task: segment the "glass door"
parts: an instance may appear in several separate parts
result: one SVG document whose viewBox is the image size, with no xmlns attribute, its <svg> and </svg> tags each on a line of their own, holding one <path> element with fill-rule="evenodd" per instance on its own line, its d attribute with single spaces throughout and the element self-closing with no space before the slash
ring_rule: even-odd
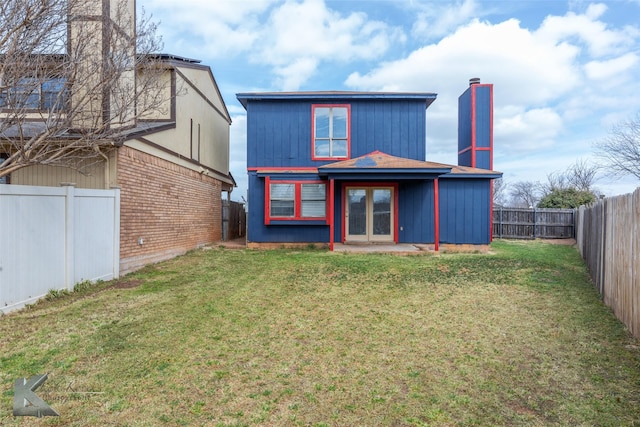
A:
<svg viewBox="0 0 640 427">
<path fill-rule="evenodd" d="M 388 242 L 394 240 L 393 231 L 393 188 L 389 187 L 369 187 L 365 188 L 347 187 L 347 199 L 345 215 L 346 233 L 346 240 L 354 242 Z"/>
</svg>

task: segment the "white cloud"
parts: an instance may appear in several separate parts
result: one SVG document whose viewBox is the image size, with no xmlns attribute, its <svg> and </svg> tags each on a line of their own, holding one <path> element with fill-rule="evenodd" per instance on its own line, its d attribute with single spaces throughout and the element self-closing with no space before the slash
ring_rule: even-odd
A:
<svg viewBox="0 0 640 427">
<path fill-rule="evenodd" d="M 548 16 L 536 32 L 536 36 L 541 40 L 545 40 L 551 43 L 576 42 L 584 42 L 588 50 L 588 54 L 594 57 L 598 57 L 616 53 L 633 43 L 633 38 L 625 31 L 608 29 L 606 24 L 599 20 L 608 8 L 603 4 L 591 4 L 583 15 L 570 12 L 563 16 Z"/>
<path fill-rule="evenodd" d="M 436 37 L 441 37 L 457 27 L 467 22 L 472 18 L 477 17 L 480 12 L 477 4 L 475 0 L 465 0 L 453 3 L 445 2 L 440 3 L 434 2 L 417 3 L 414 7 L 418 10 L 417 17 L 412 29 L 412 35 L 417 38 L 430 39 Z"/>
<path fill-rule="evenodd" d="M 329 8 L 324 0 L 276 1 L 184 0 L 178 3 L 170 0 L 147 0 L 146 4 L 157 14 L 171 21 L 171 27 L 160 26 L 166 38 L 179 48 L 182 55 L 201 57 L 204 50 L 207 56 L 222 60 L 244 55 L 249 63 L 268 67 L 267 72 L 274 76 L 274 84 L 281 90 L 296 90 L 310 79 L 320 64 L 336 62 L 342 63 L 380 58 L 391 46 L 402 42 L 407 38 L 402 31 L 383 22 L 371 20 L 362 11 L 343 14 Z"/>
<path fill-rule="evenodd" d="M 595 60 L 587 62 L 584 67 L 587 77 L 592 80 L 611 80 L 617 76 L 629 74 L 627 72 L 632 70 L 639 65 L 640 59 L 636 53 L 631 53 L 631 52 L 612 59 L 600 61 L 601 60 Z"/>
<path fill-rule="evenodd" d="M 238 187 L 232 192 L 232 199 L 239 201 L 241 197 L 246 195 L 248 184 L 246 156 L 246 113 L 244 109 L 236 114 L 232 113 L 232 124 L 230 130 L 230 169 Z"/>
<path fill-rule="evenodd" d="M 179 52 L 171 52 L 183 55 L 188 55 L 202 58 L 204 49 L 208 57 L 220 58 L 225 56 L 241 54 L 251 49 L 260 35 L 260 16 L 267 11 L 276 0 L 245 1 L 229 0 L 181 0 L 177 2 L 173 0 L 138 0 L 138 5 L 143 7 L 152 13 L 153 17 L 160 20 L 160 30 L 164 36 L 164 40 L 179 48 Z"/>
<path fill-rule="evenodd" d="M 495 112 L 496 118 L 494 122 L 495 146 L 511 154 L 523 153 L 529 151 L 535 151 L 552 146 L 562 129 L 562 119 L 557 112 L 549 108 L 542 108 L 523 111 L 517 113 L 498 110 Z"/>
</svg>

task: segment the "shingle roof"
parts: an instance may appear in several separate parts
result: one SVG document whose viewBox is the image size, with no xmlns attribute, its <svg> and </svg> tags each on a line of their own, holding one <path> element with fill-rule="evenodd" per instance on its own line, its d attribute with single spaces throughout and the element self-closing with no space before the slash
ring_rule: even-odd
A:
<svg viewBox="0 0 640 427">
<path fill-rule="evenodd" d="M 321 171 L 329 172 L 339 170 L 345 172 L 350 170 L 354 172 L 360 171 L 364 172 L 367 171 L 371 172 L 380 171 L 389 171 L 393 169 L 398 171 L 435 173 L 449 176 L 454 175 L 477 176 L 491 176 L 498 177 L 502 174 L 500 172 L 483 169 L 464 166 L 452 165 L 428 161 L 423 161 L 394 156 L 378 151 L 377 151 L 358 157 L 325 165 L 318 168 Z"/>
</svg>

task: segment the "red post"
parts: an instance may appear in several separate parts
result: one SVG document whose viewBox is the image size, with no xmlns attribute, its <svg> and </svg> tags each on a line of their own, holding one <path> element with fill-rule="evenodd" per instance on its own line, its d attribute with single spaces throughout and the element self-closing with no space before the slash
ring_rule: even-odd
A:
<svg viewBox="0 0 640 427">
<path fill-rule="evenodd" d="M 437 251 L 439 250 L 439 180 L 434 178 L 434 238 L 434 250 Z"/>
<path fill-rule="evenodd" d="M 334 196 L 335 190 L 335 183 L 334 179 L 330 179 L 329 184 L 329 226 L 330 238 L 329 247 L 330 251 L 334 251 L 334 238 L 335 216 Z"/>
</svg>

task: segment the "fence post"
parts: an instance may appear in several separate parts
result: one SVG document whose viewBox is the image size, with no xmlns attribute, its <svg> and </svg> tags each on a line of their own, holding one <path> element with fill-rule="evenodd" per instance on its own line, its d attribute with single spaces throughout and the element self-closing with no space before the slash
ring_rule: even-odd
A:
<svg viewBox="0 0 640 427">
<path fill-rule="evenodd" d="M 75 274 L 75 267 L 74 263 L 75 259 L 74 248 L 75 244 L 74 240 L 75 206 L 75 184 L 71 183 L 61 183 L 61 186 L 65 188 L 65 281 L 64 285 L 66 289 L 70 291 L 73 290 Z"/>
<path fill-rule="evenodd" d="M 120 254 L 120 187 L 112 187 L 114 194 L 114 225 L 113 248 L 113 278 L 119 278 Z"/>
</svg>

